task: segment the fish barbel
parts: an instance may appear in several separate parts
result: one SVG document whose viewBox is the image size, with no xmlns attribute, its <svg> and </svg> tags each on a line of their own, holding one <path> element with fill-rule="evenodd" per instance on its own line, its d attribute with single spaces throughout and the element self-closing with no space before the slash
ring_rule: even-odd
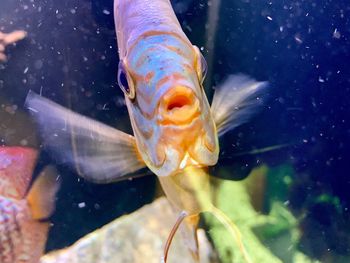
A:
<svg viewBox="0 0 350 263">
<path fill-rule="evenodd" d="M 202 85 L 206 74 L 206 62 L 199 49 L 191 43 L 182 30 L 180 25 L 168 0 L 114 0 L 114 14 L 120 62 L 117 77 L 119 86 L 123 90 L 134 135 L 130 135 L 75 113 L 31 92 L 27 95 L 26 104 L 39 124 L 44 142 L 65 162 L 76 168 L 79 175 L 91 181 L 102 183 L 113 182 L 134 176 L 136 171 L 146 167 L 157 175 L 168 198 L 180 215 L 170 236 L 165 251 L 165 261 L 168 248 L 172 237 L 180 223 L 184 221 L 188 238 L 194 256 L 198 255 L 198 250 L 195 232 L 198 222 L 198 213 L 209 211 L 217 215 L 220 220 L 229 224 L 227 218 L 212 205 L 208 194 L 209 190 L 209 176 L 205 171 L 206 167 L 216 165 L 219 154 L 218 137 L 247 121 L 262 104 L 261 95 L 268 83 L 256 81 L 242 74 L 229 76 L 225 82 L 216 89 L 210 106 Z M 237 237 L 239 233 L 233 230 Z"/>
<path fill-rule="evenodd" d="M 41 256 L 44 250 L 50 223 L 46 221 L 52 213 L 54 209 L 55 197 L 59 185 L 56 179 L 56 175 L 55 171 L 52 167 L 48 167 L 43 170 L 28 192 L 26 193 L 31 179 L 33 170 L 37 156 L 37 151 L 29 148 L 17 147 L 0 147 L 0 263 L 38 263 Z"/>
</svg>

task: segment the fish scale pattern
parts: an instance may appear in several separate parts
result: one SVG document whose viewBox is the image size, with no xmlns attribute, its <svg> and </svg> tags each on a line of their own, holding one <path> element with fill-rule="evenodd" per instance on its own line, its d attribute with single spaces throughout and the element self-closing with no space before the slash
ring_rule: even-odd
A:
<svg viewBox="0 0 350 263">
<path fill-rule="evenodd" d="M 34 263 L 38 262 L 46 241 L 46 237 L 48 229 L 48 223 L 40 222 L 33 220 L 26 200 L 17 200 L 0 196 L 0 263 Z"/>
</svg>

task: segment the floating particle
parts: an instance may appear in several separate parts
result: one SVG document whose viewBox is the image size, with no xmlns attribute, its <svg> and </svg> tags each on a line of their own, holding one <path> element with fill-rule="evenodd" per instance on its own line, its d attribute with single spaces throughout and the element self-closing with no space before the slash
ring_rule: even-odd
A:
<svg viewBox="0 0 350 263">
<path fill-rule="evenodd" d="M 338 31 L 336 27 L 333 33 L 333 38 L 338 39 L 342 36 L 341 35 L 339 31 Z"/>
<path fill-rule="evenodd" d="M 27 146 L 28 145 L 28 141 L 26 139 L 22 139 L 20 142 L 21 146 Z"/>
<path fill-rule="evenodd" d="M 296 34 L 294 37 L 295 41 L 300 44 L 303 43 L 303 42 L 299 34 Z"/>
<path fill-rule="evenodd" d="M 108 15 L 110 15 L 110 11 L 106 9 L 104 9 L 103 12 L 103 14 Z"/>
<path fill-rule="evenodd" d="M 79 206 L 77 207 L 82 208 L 86 207 L 86 203 L 84 202 L 82 202 L 77 205 Z"/>
<path fill-rule="evenodd" d="M 318 80 L 320 83 L 324 83 L 325 81 L 320 75 L 318 79 Z"/>
<path fill-rule="evenodd" d="M 267 19 L 271 21 L 273 20 L 271 16 L 267 16 Z"/>
</svg>

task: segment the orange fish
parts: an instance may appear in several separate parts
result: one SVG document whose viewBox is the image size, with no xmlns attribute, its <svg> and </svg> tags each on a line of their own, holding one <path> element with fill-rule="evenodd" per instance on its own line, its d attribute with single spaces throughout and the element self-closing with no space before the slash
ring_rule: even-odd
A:
<svg viewBox="0 0 350 263">
<path fill-rule="evenodd" d="M 47 219 L 52 213 L 54 209 L 54 205 L 55 195 L 59 188 L 59 184 L 56 179 L 56 175 L 55 170 L 51 167 L 46 167 L 41 173 L 30 189 L 28 193 L 26 193 L 32 177 L 32 174 L 38 154 L 36 150 L 22 147 L 0 147 L 0 263 L 38 263 L 45 247 L 49 226 Z"/>
</svg>

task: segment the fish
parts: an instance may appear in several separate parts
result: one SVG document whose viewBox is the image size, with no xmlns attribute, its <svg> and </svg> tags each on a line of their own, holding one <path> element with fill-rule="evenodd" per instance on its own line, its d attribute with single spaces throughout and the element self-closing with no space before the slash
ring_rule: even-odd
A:
<svg viewBox="0 0 350 263">
<path fill-rule="evenodd" d="M 36 150 L 24 147 L 9 147 L 1 146 L 0 149 L 0 263 L 38 263 L 42 254 L 43 254 L 47 238 L 49 227 L 48 219 L 54 211 L 55 205 L 55 196 L 59 188 L 59 183 L 55 169 L 51 166 L 45 167 L 28 191 L 38 153 Z"/>
<path fill-rule="evenodd" d="M 206 62 L 198 47 L 192 44 L 183 31 L 169 0 L 114 0 L 114 16 L 119 58 L 117 81 L 124 95 L 133 132 L 133 136 L 124 132 L 76 113 L 30 91 L 27 96 L 25 105 L 39 126 L 43 141 L 56 155 L 59 161 L 74 168 L 80 176 L 90 181 L 98 183 L 108 183 L 136 177 L 142 169 L 147 168 L 156 174 L 168 199 L 179 215 L 166 243 L 162 262 L 166 262 L 171 240 L 178 228 L 183 232 L 194 257 L 198 262 L 198 244 L 196 233 L 200 214 L 207 211 L 213 213 L 229 230 L 236 239 L 247 262 L 251 262 L 242 244 L 239 231 L 222 212 L 213 205 L 210 196 L 209 176 L 207 168 L 215 165 L 219 157 L 219 140 L 223 135 L 248 121 L 263 106 L 264 96 L 268 82 L 255 80 L 243 74 L 230 75 L 222 84 L 216 88 L 210 105 L 203 86 L 207 70 Z"/>
</svg>

